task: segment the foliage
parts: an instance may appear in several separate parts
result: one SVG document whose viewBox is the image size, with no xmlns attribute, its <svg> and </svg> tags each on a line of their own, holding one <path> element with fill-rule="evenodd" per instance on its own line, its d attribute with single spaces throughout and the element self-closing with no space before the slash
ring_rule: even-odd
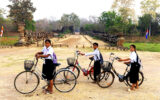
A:
<svg viewBox="0 0 160 100">
<path fill-rule="evenodd" d="M 30 21 L 26 20 L 25 23 L 25 29 L 31 31 L 35 31 L 35 21 L 33 20 Z"/>
<path fill-rule="evenodd" d="M 112 9 L 118 12 L 118 14 L 120 14 L 123 20 L 124 23 L 125 21 L 125 23 L 129 21 L 129 18 L 132 18 L 134 21 L 135 17 L 135 11 L 133 7 L 135 0 L 114 0 L 114 1 L 112 5 Z"/>
<path fill-rule="evenodd" d="M 143 15 L 144 14 L 148 14 L 152 15 L 153 18 L 156 18 L 156 14 L 158 11 L 160 7 L 160 3 L 159 0 L 143 0 L 141 3 L 141 7 Z"/>
<path fill-rule="evenodd" d="M 78 30 L 78 29 L 80 26 L 80 20 L 78 16 L 76 14 L 72 13 L 70 14 L 64 14 L 61 18 L 60 22 L 63 28 L 64 27 L 68 27 L 69 28 L 71 26 L 73 26 L 74 31 Z"/>
<path fill-rule="evenodd" d="M 122 28 L 123 23 L 122 18 L 120 15 L 116 14 L 116 12 L 112 11 L 113 12 L 110 11 L 108 12 L 103 12 L 101 16 L 99 18 L 100 22 L 104 24 L 105 26 L 105 30 L 106 32 L 114 34 L 118 32 L 119 33 L 123 31 Z"/>
<path fill-rule="evenodd" d="M 159 31 L 160 32 L 159 28 L 160 28 L 159 22 L 160 16 L 158 13 L 155 19 L 154 19 L 151 14 L 145 14 L 141 17 L 139 17 L 138 26 L 139 29 L 142 34 L 140 35 L 145 35 L 146 30 L 149 29 L 151 30 L 151 34 L 154 35 L 158 35 Z"/>
<path fill-rule="evenodd" d="M 17 43 L 18 39 L 18 37 L 1 37 L 0 40 L 0 45 L 15 45 L 13 44 Z"/>
<path fill-rule="evenodd" d="M 33 7 L 33 2 L 32 4 L 31 0 L 9 0 L 13 3 L 12 4 L 7 6 L 10 8 L 9 13 L 9 17 L 13 18 L 13 19 L 16 24 L 21 23 L 25 23 L 25 21 L 28 21 L 26 20 L 31 21 L 33 19 L 33 15 L 32 15 L 36 10 L 37 9 Z"/>
</svg>

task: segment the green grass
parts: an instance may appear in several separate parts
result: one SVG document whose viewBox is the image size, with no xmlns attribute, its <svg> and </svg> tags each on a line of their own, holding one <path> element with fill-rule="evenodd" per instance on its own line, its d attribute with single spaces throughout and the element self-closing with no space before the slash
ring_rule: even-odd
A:
<svg viewBox="0 0 160 100">
<path fill-rule="evenodd" d="M 18 38 L 20 37 L 16 36 L 13 36 L 11 37 L 0 37 L 0 45 L 14 45 L 17 41 L 18 43 Z"/>
<path fill-rule="evenodd" d="M 160 43 L 124 43 L 124 47 L 128 47 L 128 49 L 131 44 L 132 44 L 136 45 L 137 49 L 137 50 L 142 51 L 147 51 L 156 52 L 160 52 Z"/>
</svg>

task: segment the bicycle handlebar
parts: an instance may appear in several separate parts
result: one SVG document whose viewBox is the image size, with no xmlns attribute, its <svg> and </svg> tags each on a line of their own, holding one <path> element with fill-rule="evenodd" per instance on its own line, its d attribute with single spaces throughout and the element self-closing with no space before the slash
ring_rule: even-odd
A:
<svg viewBox="0 0 160 100">
<path fill-rule="evenodd" d="M 113 57 L 112 61 L 116 60 L 120 60 L 120 58 L 116 56 L 114 57 Z M 116 54 L 112 53 L 110 53 L 110 55 L 109 59 L 111 59 L 111 56 Z"/>
</svg>

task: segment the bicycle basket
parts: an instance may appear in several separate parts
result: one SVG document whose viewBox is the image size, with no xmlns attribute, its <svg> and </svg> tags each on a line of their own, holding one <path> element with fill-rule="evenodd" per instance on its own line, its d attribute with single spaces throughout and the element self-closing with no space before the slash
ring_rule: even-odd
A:
<svg viewBox="0 0 160 100">
<path fill-rule="evenodd" d="M 67 61 L 68 65 L 73 66 L 75 62 L 75 58 L 67 58 Z"/>
<path fill-rule="evenodd" d="M 105 71 L 110 71 L 112 67 L 112 64 L 108 61 L 104 61 L 102 65 L 102 69 Z"/>
<path fill-rule="evenodd" d="M 34 61 L 29 60 L 25 60 L 24 63 L 24 68 L 26 71 L 30 71 L 32 68 L 34 64 Z"/>
</svg>

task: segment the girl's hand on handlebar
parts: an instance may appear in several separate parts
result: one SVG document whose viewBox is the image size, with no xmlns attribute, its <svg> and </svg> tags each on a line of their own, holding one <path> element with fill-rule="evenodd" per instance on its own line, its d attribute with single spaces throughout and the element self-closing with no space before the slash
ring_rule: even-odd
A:
<svg viewBox="0 0 160 100">
<path fill-rule="evenodd" d="M 39 59 L 40 57 L 41 56 L 37 54 L 36 57 L 36 59 Z"/>
<path fill-rule="evenodd" d="M 86 54 L 83 53 L 79 53 L 83 56 Z"/>
<path fill-rule="evenodd" d="M 130 62 L 124 62 L 124 64 L 130 64 Z"/>
<path fill-rule="evenodd" d="M 83 55 L 82 56 L 86 54 L 79 52 L 81 51 L 77 51 L 79 55 Z"/>
<path fill-rule="evenodd" d="M 121 62 L 124 60 L 120 59 L 117 61 Z"/>
</svg>

